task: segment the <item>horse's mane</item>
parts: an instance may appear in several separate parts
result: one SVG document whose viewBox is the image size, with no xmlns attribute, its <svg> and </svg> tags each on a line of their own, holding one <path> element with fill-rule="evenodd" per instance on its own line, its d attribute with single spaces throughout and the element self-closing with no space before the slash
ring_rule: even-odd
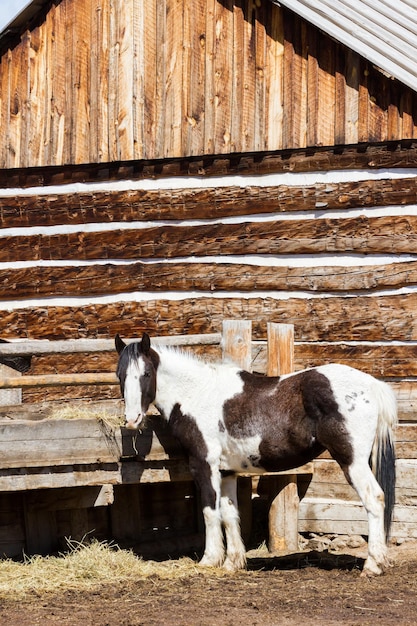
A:
<svg viewBox="0 0 417 626">
<path fill-rule="evenodd" d="M 197 367 L 203 369 L 210 369 L 211 371 L 225 368 L 236 369 L 236 364 L 230 361 L 218 361 L 220 360 L 211 361 L 205 360 L 202 356 L 194 354 L 190 351 L 183 348 L 183 347 L 164 345 L 160 345 L 156 346 L 153 346 L 162 359 L 165 357 L 174 358 L 178 361 L 178 365 L 183 364 L 184 367 Z"/>
</svg>

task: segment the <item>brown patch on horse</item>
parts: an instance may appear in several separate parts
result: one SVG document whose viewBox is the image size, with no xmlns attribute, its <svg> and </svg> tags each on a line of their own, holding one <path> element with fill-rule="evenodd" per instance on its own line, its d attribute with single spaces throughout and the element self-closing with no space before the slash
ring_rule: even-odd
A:
<svg viewBox="0 0 417 626">
<path fill-rule="evenodd" d="M 260 435 L 259 458 L 249 459 L 252 464 L 268 471 L 280 471 L 301 465 L 313 459 L 327 448 L 345 471 L 352 462 L 353 454 L 351 442 L 327 377 L 313 369 L 283 379 L 259 376 L 244 372 L 240 374 L 244 384 L 243 391 L 226 402 L 224 406 L 224 422 L 227 430 L 232 437 L 239 439 Z"/>
</svg>

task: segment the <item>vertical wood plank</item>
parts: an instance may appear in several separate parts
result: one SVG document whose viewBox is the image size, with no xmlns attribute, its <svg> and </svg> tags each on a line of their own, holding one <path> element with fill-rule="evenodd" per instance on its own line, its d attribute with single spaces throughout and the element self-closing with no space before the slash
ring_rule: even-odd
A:
<svg viewBox="0 0 417 626">
<path fill-rule="evenodd" d="M 265 150 L 266 144 L 265 121 L 266 89 L 266 27 L 265 23 L 266 15 L 266 3 L 262 2 L 256 11 L 255 28 L 255 120 L 254 149 L 261 151 Z"/>
<path fill-rule="evenodd" d="M 270 2 L 268 8 L 270 15 L 269 23 L 270 25 L 267 37 L 266 60 L 267 67 L 266 74 L 267 85 L 266 104 L 266 114 L 267 118 L 266 123 L 266 150 L 278 150 L 282 148 L 283 95 L 282 91 L 283 75 L 283 55 L 284 51 L 283 36 L 282 12 L 280 8 Z"/>
<path fill-rule="evenodd" d="M 207 0 L 206 23 L 205 52 L 206 71 L 205 72 L 205 102 L 204 107 L 205 113 L 204 136 L 204 154 L 211 154 L 214 152 L 215 140 L 215 110 L 214 106 L 215 98 L 214 69 L 215 45 L 215 9 L 217 4 L 217 0 Z"/>
<path fill-rule="evenodd" d="M 256 14 L 255 3 L 251 0 L 243 0 L 242 3 L 244 13 L 243 28 L 243 46 L 242 57 L 236 61 L 239 63 L 239 70 L 242 74 L 243 88 L 242 96 L 241 131 L 241 147 L 242 151 L 253 150 L 255 130 L 255 116 L 253 103 L 255 99 L 255 51 L 254 47 L 255 35 L 255 24 Z"/>
<path fill-rule="evenodd" d="M 98 135 L 96 142 L 98 162 L 110 160 L 109 132 L 110 124 L 110 73 L 110 10 L 109 3 L 105 0 L 101 0 L 96 11 L 94 34 L 96 32 L 96 42 L 98 58 L 97 67 L 97 73 L 92 84 L 92 88 L 95 88 L 98 96 L 99 108 L 95 115 L 97 116 L 96 126 Z"/>
<path fill-rule="evenodd" d="M 269 548 L 270 552 L 285 551 L 294 551 L 298 549 L 298 508 L 299 502 L 296 475 L 288 474 L 274 477 L 270 483 L 273 493 L 277 494 L 272 501 L 269 512 Z M 294 367 L 294 326 L 290 324 L 267 323 L 267 375 L 272 376 L 278 376 L 292 372 Z"/>
<path fill-rule="evenodd" d="M 144 133 L 144 45 L 145 17 L 145 4 L 146 0 L 135 0 L 133 7 L 133 110 L 132 115 L 133 131 L 134 153 L 134 159 L 143 159 L 145 138 Z"/>
<path fill-rule="evenodd" d="M 172 110 L 169 104 L 169 93 L 172 89 L 171 80 L 171 71 L 172 65 L 178 62 L 177 52 L 173 47 L 175 42 L 172 38 L 172 27 L 168 24 L 169 20 L 168 17 L 172 11 L 169 0 L 168 2 L 163 1 L 156 4 L 155 14 L 156 22 L 156 64 L 155 87 L 155 98 L 154 109 L 155 119 L 153 123 L 154 129 L 154 144 L 155 156 L 164 156 L 167 152 L 171 140 Z"/>
<path fill-rule="evenodd" d="M 20 80 L 19 72 L 21 65 L 22 48 L 19 45 L 14 51 L 13 56 L 10 52 L 8 56 L 9 66 L 9 80 L 8 101 L 9 105 L 8 116 L 8 128 L 9 132 L 7 146 L 7 167 L 18 167 L 20 160 L 21 113 L 22 101 L 22 95 L 20 89 Z"/>
<path fill-rule="evenodd" d="M 287 551 L 292 552 L 298 550 L 298 515 L 299 499 L 297 487 L 297 477 L 295 474 L 279 476 L 274 478 L 275 488 L 279 493 L 273 500 L 269 512 L 269 542 L 268 546 L 270 552 L 276 552 Z"/>
<path fill-rule="evenodd" d="M 346 76 L 345 55 L 340 46 L 336 46 L 335 73 L 335 121 L 334 140 L 336 144 L 344 144 L 346 135 L 345 129 L 346 117 L 345 107 L 346 105 Z"/>
<path fill-rule="evenodd" d="M 244 370 L 251 371 L 251 348 L 252 322 L 249 320 L 224 320 L 222 330 L 222 348 L 223 360 L 231 360 Z"/>
<path fill-rule="evenodd" d="M 370 65 L 367 82 L 368 86 L 369 110 L 369 126 L 368 130 L 369 140 L 374 141 L 383 141 L 387 140 L 387 127 L 388 109 L 388 95 L 387 83 L 384 77 L 378 77 Z"/>
<path fill-rule="evenodd" d="M 369 70 L 367 62 L 361 57 L 359 67 L 359 92 L 358 115 L 358 141 L 361 142 L 367 141 L 369 130 L 369 104 L 368 81 Z"/>
<path fill-rule="evenodd" d="M 345 98 L 345 113 L 346 117 L 345 124 L 345 141 L 349 144 L 357 143 L 358 139 L 359 97 L 359 77 L 360 69 L 359 56 L 352 51 L 345 49 L 346 58 L 345 69 L 346 75 Z"/>
<path fill-rule="evenodd" d="M 307 144 L 313 146 L 317 145 L 318 117 L 319 111 L 318 84 L 317 37 L 317 31 L 309 28 L 307 39 L 308 54 L 307 55 L 307 129 L 306 140 Z"/>
<path fill-rule="evenodd" d="M 215 31 L 214 64 L 213 68 L 214 72 L 213 87 L 214 85 L 214 94 L 213 104 L 215 119 L 214 149 L 215 153 L 224 153 L 230 151 L 231 131 L 231 104 L 232 100 L 231 85 L 231 42 L 233 42 L 233 0 L 223 0 L 223 3 L 217 2 L 215 8 L 214 27 Z"/>
<path fill-rule="evenodd" d="M 156 155 L 162 157 L 181 153 L 182 141 L 183 113 L 183 91 L 184 87 L 183 80 L 183 15 L 182 0 L 170 0 L 168 4 L 166 30 L 166 40 L 167 52 L 165 60 L 166 69 L 165 90 L 165 117 L 163 126 L 164 132 L 164 153 Z M 164 90 L 164 85 L 158 78 L 158 84 Z"/>
<path fill-rule="evenodd" d="M 267 376 L 278 376 L 290 373 L 294 370 L 294 326 L 291 324 L 282 324 L 269 322 L 267 325 Z"/>
<path fill-rule="evenodd" d="M 165 80 L 165 74 L 160 73 L 165 64 L 165 39 L 166 35 L 165 16 L 166 9 L 164 0 L 158 3 L 154 0 L 147 0 L 144 6 L 143 16 L 145 21 L 143 47 L 143 97 L 144 113 L 143 158 L 151 159 L 156 157 L 156 124 L 160 121 L 158 113 L 161 99 L 160 92 L 157 93 L 157 80 L 159 88 L 160 82 Z"/>
<path fill-rule="evenodd" d="M 54 5 L 51 9 L 53 22 L 52 27 L 54 35 L 52 40 L 51 59 L 52 66 L 51 73 L 53 77 L 51 87 L 52 113 L 52 129 L 51 133 L 53 138 L 52 155 L 52 161 L 54 165 L 61 165 L 64 161 L 65 126 L 68 121 L 66 114 L 65 64 L 65 33 L 66 29 L 65 14 L 62 4 Z M 94 137 L 98 136 L 97 130 L 95 128 Z"/>
<path fill-rule="evenodd" d="M 319 109 L 317 140 L 318 145 L 334 145 L 335 116 L 335 65 L 334 61 L 335 49 L 335 45 L 333 41 L 325 39 L 321 43 L 318 48 L 318 77 Z"/>
<path fill-rule="evenodd" d="M 43 103 L 44 130 L 43 143 L 43 163 L 49 163 L 53 162 L 54 154 L 54 139 L 53 134 L 54 130 L 53 119 L 53 81 L 54 73 L 53 50 L 53 44 L 51 34 L 53 21 L 51 20 L 42 24 L 44 48 L 43 46 L 44 60 L 44 72 L 42 73 L 41 82 L 43 89 L 42 99 Z M 74 92 L 75 85 L 71 84 Z M 74 147 L 78 144 L 74 141 Z M 75 114 L 76 108 L 72 114 Z"/>
<path fill-rule="evenodd" d="M 205 81 L 206 30 L 206 3 L 198 2 L 191 6 L 186 1 L 185 6 L 186 12 L 184 16 L 184 39 L 189 42 L 189 52 L 184 62 L 184 75 L 183 82 L 188 81 L 187 101 L 184 103 L 186 115 L 185 129 L 183 135 L 184 154 L 195 155 L 202 154 L 204 145 L 205 101 L 204 89 Z"/>
<path fill-rule="evenodd" d="M 283 149 L 290 147 L 292 143 L 292 117 L 291 76 L 293 71 L 294 49 L 292 41 L 292 22 L 288 19 L 288 15 L 285 11 L 284 16 L 284 64 L 283 73 L 284 77 L 283 84 L 283 127 L 282 131 L 283 137 Z"/>
<path fill-rule="evenodd" d="M 300 50 L 299 54 L 300 80 L 300 87 L 299 87 L 297 107 L 298 126 L 296 129 L 296 137 L 297 147 L 306 146 L 308 116 L 307 99 L 308 79 L 307 70 L 308 72 L 308 46 L 307 33 L 308 29 L 306 23 L 302 21 L 300 23 Z"/>
<path fill-rule="evenodd" d="M 401 136 L 404 138 L 412 138 L 416 136 L 413 118 L 413 97 L 412 93 L 408 88 L 401 93 L 400 100 L 400 105 L 401 128 L 402 126 Z"/>
<path fill-rule="evenodd" d="M 21 143 L 20 152 L 21 154 L 20 165 L 24 167 L 28 167 L 30 162 L 29 157 L 29 143 L 32 130 L 30 119 L 30 109 L 31 77 L 30 71 L 31 67 L 30 60 L 30 31 L 26 31 L 22 37 L 22 51 L 20 73 L 20 78 L 22 85 L 22 114 Z"/>
<path fill-rule="evenodd" d="M 91 161 L 89 148 L 90 138 L 90 127 L 89 123 L 90 107 L 90 96 L 88 88 L 88 79 L 90 72 L 90 51 L 91 29 L 91 15 L 92 11 L 91 6 L 96 0 L 84 0 L 81 11 L 81 7 L 77 7 L 77 16 L 75 21 L 76 27 L 76 36 L 75 40 L 76 50 L 75 58 L 77 67 L 76 82 L 74 85 L 75 95 L 75 101 L 76 131 L 77 137 L 75 153 L 75 163 L 86 163 Z"/>
<path fill-rule="evenodd" d="M 117 90 L 118 95 L 117 106 L 118 159 L 123 160 L 128 160 L 132 159 L 134 155 L 133 146 L 133 122 L 132 118 L 133 106 L 133 67 L 134 63 L 133 52 L 133 6 L 134 0 L 125 0 L 117 5 L 119 14 L 118 20 L 117 37 L 119 48 L 119 68 Z"/>
<path fill-rule="evenodd" d="M 9 87 L 10 65 L 10 53 L 6 52 L 0 59 L 0 156 L 1 162 L 0 160 L 1 167 L 6 166 L 7 160 L 7 147 L 9 135 L 9 98 L 10 92 Z"/>
<path fill-rule="evenodd" d="M 74 105 L 74 89 L 73 87 L 75 79 L 75 64 L 73 59 L 74 37 L 75 3 L 63 3 L 65 25 L 65 84 L 66 102 L 65 117 L 66 119 L 64 141 L 64 163 L 70 163 L 74 162 L 75 147 L 76 139 L 76 132 L 74 114 L 75 110 Z"/>
<path fill-rule="evenodd" d="M 242 126 L 244 95 L 244 78 L 242 69 L 244 61 L 244 14 L 242 5 L 242 1 L 234 3 L 233 12 L 233 49 L 232 60 L 233 66 L 231 74 L 231 88 L 232 92 L 231 109 L 231 134 L 230 143 L 232 151 L 239 152 L 242 150 L 242 135 L 243 131 Z"/>
</svg>

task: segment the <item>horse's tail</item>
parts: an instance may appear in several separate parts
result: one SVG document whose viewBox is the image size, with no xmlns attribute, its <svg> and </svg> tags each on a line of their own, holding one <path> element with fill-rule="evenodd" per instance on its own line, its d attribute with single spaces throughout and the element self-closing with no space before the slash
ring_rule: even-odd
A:
<svg viewBox="0 0 417 626">
<path fill-rule="evenodd" d="M 396 398 L 392 389 L 389 385 L 381 381 L 376 380 L 373 389 L 378 407 L 378 421 L 376 433 L 370 460 L 370 464 L 373 472 L 384 493 L 385 501 L 384 521 L 386 537 L 388 540 L 395 500 L 395 484 L 396 480 L 395 463 L 396 458 L 395 455 L 394 436 L 393 432 L 397 423 L 397 405 Z"/>
</svg>

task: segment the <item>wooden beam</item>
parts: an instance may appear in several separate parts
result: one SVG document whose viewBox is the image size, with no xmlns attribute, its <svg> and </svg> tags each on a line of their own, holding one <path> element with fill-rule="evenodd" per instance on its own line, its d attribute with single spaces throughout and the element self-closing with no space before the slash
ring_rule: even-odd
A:
<svg viewBox="0 0 417 626">
<path fill-rule="evenodd" d="M 51 341 L 47 340 L 30 340 L 0 344 L 0 355 L 6 355 L 10 356 L 59 354 L 82 353 L 93 353 L 115 351 L 114 339 L 70 339 L 66 340 Z M 204 345 L 212 345 L 219 344 L 221 339 L 221 333 L 209 333 L 198 335 L 181 335 L 161 337 L 153 337 L 151 341 L 157 345 L 183 346 Z M 127 338 L 123 340 L 127 343 L 130 343 L 141 340 L 138 338 Z"/>
<path fill-rule="evenodd" d="M 404 342 L 417 340 L 417 320 L 415 314 L 417 307 L 417 293 L 399 294 L 380 295 L 374 298 L 364 296 L 350 297 L 337 296 L 330 298 L 323 297 L 278 299 L 265 297 L 241 298 L 224 297 L 220 298 L 186 298 L 179 300 L 159 299 L 137 302 L 96 303 L 79 306 L 26 306 L 19 309 L 2 311 L 2 335 L 4 339 L 23 336 L 61 338 L 64 334 L 68 337 L 87 333 L 91 336 L 111 337 L 122 330 L 127 337 L 145 330 L 152 334 L 212 333 L 221 327 L 223 320 L 229 318 L 253 320 L 253 334 L 256 339 L 265 338 L 266 320 L 287 323 L 294 323 L 296 331 L 296 341 L 322 342 L 338 341 L 342 338 L 359 341 L 399 341 Z"/>
<path fill-rule="evenodd" d="M 267 254 L 361 253 L 365 249 L 368 253 L 414 253 L 417 248 L 417 216 L 406 216 L 355 217 L 305 220 L 292 220 L 290 230 L 286 221 L 256 222 L 232 224 L 218 223 L 182 227 L 175 225 L 166 225 L 136 229 L 116 229 L 99 232 L 82 232 L 65 234 L 4 236 L 0 250 L 0 262 L 6 263 L 18 261 L 47 259 L 56 260 L 90 260 L 116 258 L 128 260 L 141 258 L 145 259 L 172 258 L 189 256 Z"/>
<path fill-rule="evenodd" d="M 305 291 L 315 293 L 326 292 L 361 292 L 369 294 L 376 290 L 417 285 L 417 260 L 398 263 L 366 266 L 317 266 L 313 267 L 267 266 L 225 262 L 213 263 L 151 263 L 134 262 L 124 265 L 118 265 L 110 262 L 105 264 L 55 267 L 46 266 L 0 270 L 0 300 L 10 300 L 12 293 L 15 300 L 51 296 L 51 285 L 54 285 L 54 296 L 90 296 L 116 294 L 140 291 L 200 291 L 209 293 L 233 291 Z"/>
<path fill-rule="evenodd" d="M 66 374 L 48 375 L 33 375 L 11 376 L 0 378 L 0 389 L 22 388 L 33 387 L 63 386 L 84 385 L 115 385 L 120 383 L 115 373 L 108 373 L 102 372 L 100 373 Z"/>
<path fill-rule="evenodd" d="M 0 226 L 4 228 L 33 226 L 49 226 L 62 224 L 105 223 L 122 221 L 183 219 L 210 219 L 230 216 L 325 209 L 329 210 L 365 207 L 415 204 L 417 200 L 417 178 L 409 178 L 323 183 L 308 185 L 279 185 L 260 187 L 253 185 L 242 188 L 233 185 L 216 188 L 191 189 L 103 191 L 75 193 L 71 191 L 57 195 L 18 195 L 0 198 Z"/>
</svg>

